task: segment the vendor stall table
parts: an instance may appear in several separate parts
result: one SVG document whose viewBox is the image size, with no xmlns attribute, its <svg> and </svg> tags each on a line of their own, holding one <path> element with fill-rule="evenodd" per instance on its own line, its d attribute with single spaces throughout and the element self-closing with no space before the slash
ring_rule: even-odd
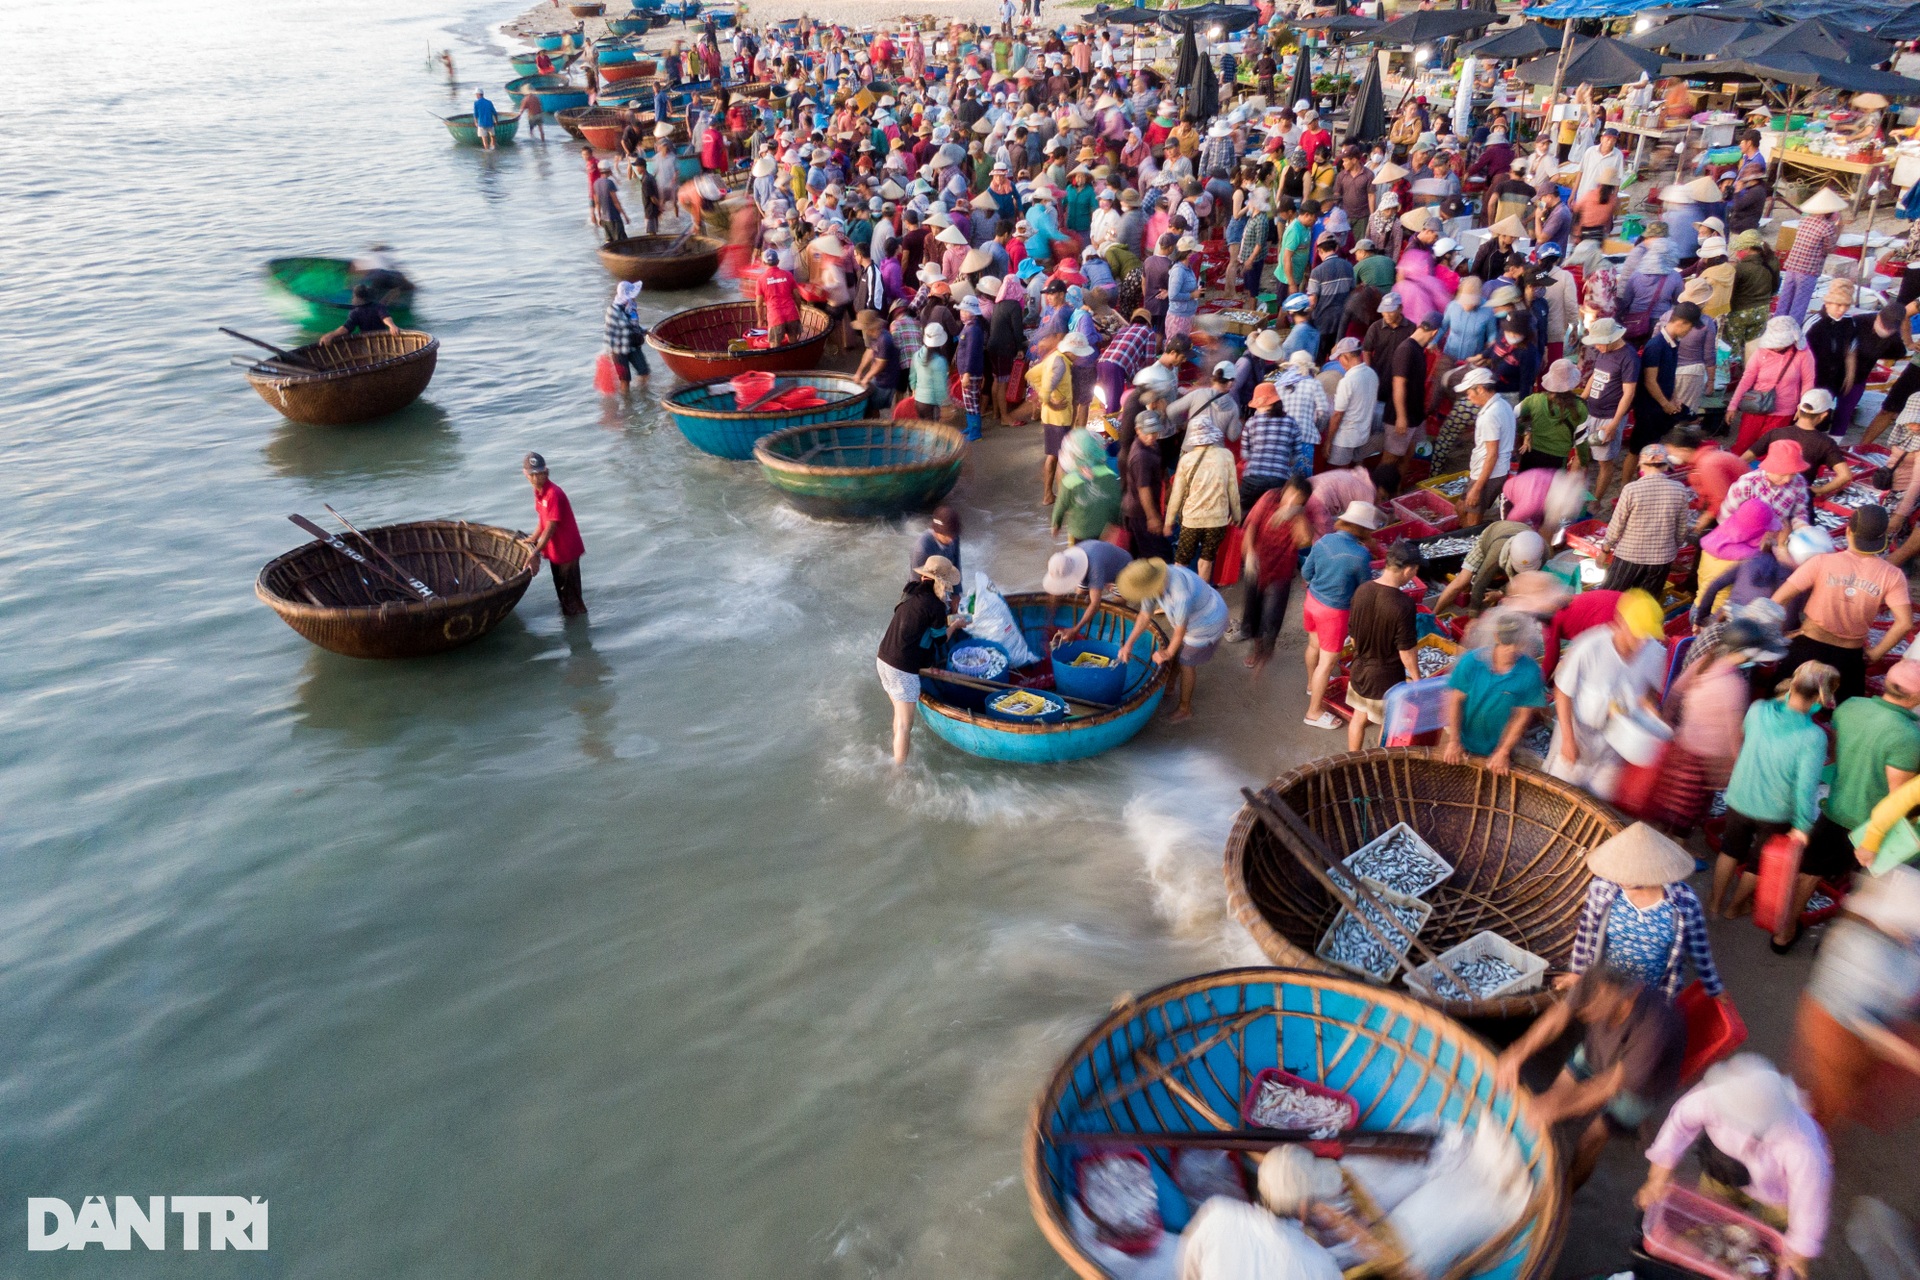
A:
<svg viewBox="0 0 1920 1280">
<path fill-rule="evenodd" d="M 1886 163 L 1870 164 L 1824 156 L 1803 149 L 1783 149 L 1778 154 L 1781 170 L 1798 169 L 1825 176 L 1839 175 L 1838 186 L 1852 199 L 1852 212 L 1857 214 L 1871 182 L 1870 177 L 1875 171 L 1886 167 Z"/>
<path fill-rule="evenodd" d="M 1637 172 L 1644 170 L 1649 140 L 1656 147 L 1663 145 L 1672 145 L 1684 139 L 1687 132 L 1687 125 L 1682 125 L 1671 128 L 1642 126 L 1623 123 L 1611 125 L 1623 134 L 1632 135 L 1637 139 L 1632 160 L 1632 168 Z"/>
</svg>

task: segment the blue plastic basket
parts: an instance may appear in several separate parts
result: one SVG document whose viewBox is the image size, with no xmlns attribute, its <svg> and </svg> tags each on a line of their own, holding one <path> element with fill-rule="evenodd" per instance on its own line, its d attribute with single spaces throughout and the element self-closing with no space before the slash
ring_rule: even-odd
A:
<svg viewBox="0 0 1920 1280">
<path fill-rule="evenodd" d="M 969 637 L 954 642 L 946 665 L 949 669 L 961 674 L 983 679 L 1000 681 L 1011 665 L 1010 658 L 1004 647 L 990 641 Z M 954 655 L 975 649 L 988 651 L 998 657 L 998 666 L 993 670 L 971 669 L 971 663 L 965 666 L 955 663 Z"/>
<path fill-rule="evenodd" d="M 1117 661 L 1119 645 L 1089 640 L 1082 640 L 1060 646 L 1052 651 L 1052 658 L 1055 688 L 1064 695 L 1086 701 L 1107 704 L 1117 704 L 1123 696 L 1128 670 L 1127 664 Z M 1093 653 L 1116 661 L 1108 667 L 1076 667 L 1072 665 L 1074 658 L 1084 653 Z"/>
</svg>

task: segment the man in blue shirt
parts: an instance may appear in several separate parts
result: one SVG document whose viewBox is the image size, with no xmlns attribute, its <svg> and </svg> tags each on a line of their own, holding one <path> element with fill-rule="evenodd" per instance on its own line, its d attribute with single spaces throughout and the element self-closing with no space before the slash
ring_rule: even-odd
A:
<svg viewBox="0 0 1920 1280">
<path fill-rule="evenodd" d="M 1531 623 L 1517 612 L 1503 611 L 1495 623 L 1495 643 L 1488 649 L 1467 651 L 1449 674 L 1443 759 L 1450 763 L 1462 763 L 1468 755 L 1484 756 L 1489 773 L 1507 774 L 1511 753 L 1534 716 L 1534 710 L 1547 705 L 1542 671 L 1534 658 L 1522 651 Z"/>
<path fill-rule="evenodd" d="M 492 150 L 496 144 L 495 129 L 497 118 L 497 111 L 494 105 L 486 96 L 484 89 L 477 89 L 472 112 L 477 133 L 483 149 Z"/>
<path fill-rule="evenodd" d="M 1351 601 L 1358 587 L 1372 579 L 1371 553 L 1361 538 L 1382 525 L 1378 509 L 1371 503 L 1354 501 L 1336 519 L 1333 531 L 1316 542 L 1300 569 L 1309 590 L 1303 606 L 1303 621 L 1308 633 L 1305 659 L 1309 672 L 1309 705 L 1303 722 L 1311 727 L 1330 729 L 1339 727 L 1340 721 L 1324 708 L 1324 694 L 1347 637 Z"/>
</svg>

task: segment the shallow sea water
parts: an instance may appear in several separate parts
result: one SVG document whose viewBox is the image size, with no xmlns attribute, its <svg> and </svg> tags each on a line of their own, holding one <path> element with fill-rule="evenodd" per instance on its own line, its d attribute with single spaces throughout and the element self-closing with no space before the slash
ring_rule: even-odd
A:
<svg viewBox="0 0 1920 1280">
<path fill-rule="evenodd" d="M 968 759 L 918 731 L 914 765 L 895 774 L 871 657 L 904 576 L 907 529 L 815 523 L 780 506 L 750 468 L 697 455 L 647 400 L 626 413 L 590 388 L 608 282 L 594 258 L 578 156 L 561 135 L 487 156 L 453 147 L 434 119 L 511 75 L 493 31 L 509 6 L 84 1 L 59 8 L 0 7 L 0 46 L 89 50 L 88 69 L 53 106 L 17 94 L 0 187 L 0 439 L 0 1027 L 1 1273 L 31 1275 L 979 1277 L 1065 1274 L 1029 1218 L 1018 1156 L 1028 1106 L 1061 1056 L 1118 995 L 1255 955 L 1225 911 L 1218 860 L 1240 787 L 1281 765 L 1230 650 L 1206 672 L 1197 726 L 1154 726 L 1126 750 L 1078 766 L 1027 770 Z M 563 630 L 545 579 L 487 641 L 430 662 L 368 664 L 312 649 L 252 596 L 259 566 L 304 538 L 284 518 L 331 502 L 361 524 L 447 516 L 527 527 L 533 514 L 517 459 L 542 450 L 582 519 L 591 625 Z M 284 423 L 230 370 L 222 323 L 286 344 L 300 335 L 271 314 L 259 270 L 275 254 L 348 253 L 388 241 L 423 288 L 416 320 L 443 340 L 439 373 L 418 406 L 374 427 L 321 430 Z M 200 1193 L 270 1198 L 270 1253 L 168 1253 L 134 1258 L 25 1252 L 23 1197 Z M 1037 582 L 1047 549 L 1031 434 L 988 440 L 961 485 L 969 563 L 1018 588 Z M 646 299 L 653 319 L 723 292 Z M 428 48 L 452 47 L 461 83 L 427 63 Z M 1299 684 L 1288 654 L 1268 682 Z"/>
</svg>

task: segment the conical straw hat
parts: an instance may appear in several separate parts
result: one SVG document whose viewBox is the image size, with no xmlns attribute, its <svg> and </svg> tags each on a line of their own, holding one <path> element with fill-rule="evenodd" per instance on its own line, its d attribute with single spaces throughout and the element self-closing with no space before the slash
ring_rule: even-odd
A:
<svg viewBox="0 0 1920 1280">
<path fill-rule="evenodd" d="M 1693 858 L 1671 839 L 1646 823 L 1638 822 L 1588 852 L 1587 864 L 1593 875 L 1628 888 L 1660 886 L 1686 879 L 1694 870 Z"/>
</svg>

